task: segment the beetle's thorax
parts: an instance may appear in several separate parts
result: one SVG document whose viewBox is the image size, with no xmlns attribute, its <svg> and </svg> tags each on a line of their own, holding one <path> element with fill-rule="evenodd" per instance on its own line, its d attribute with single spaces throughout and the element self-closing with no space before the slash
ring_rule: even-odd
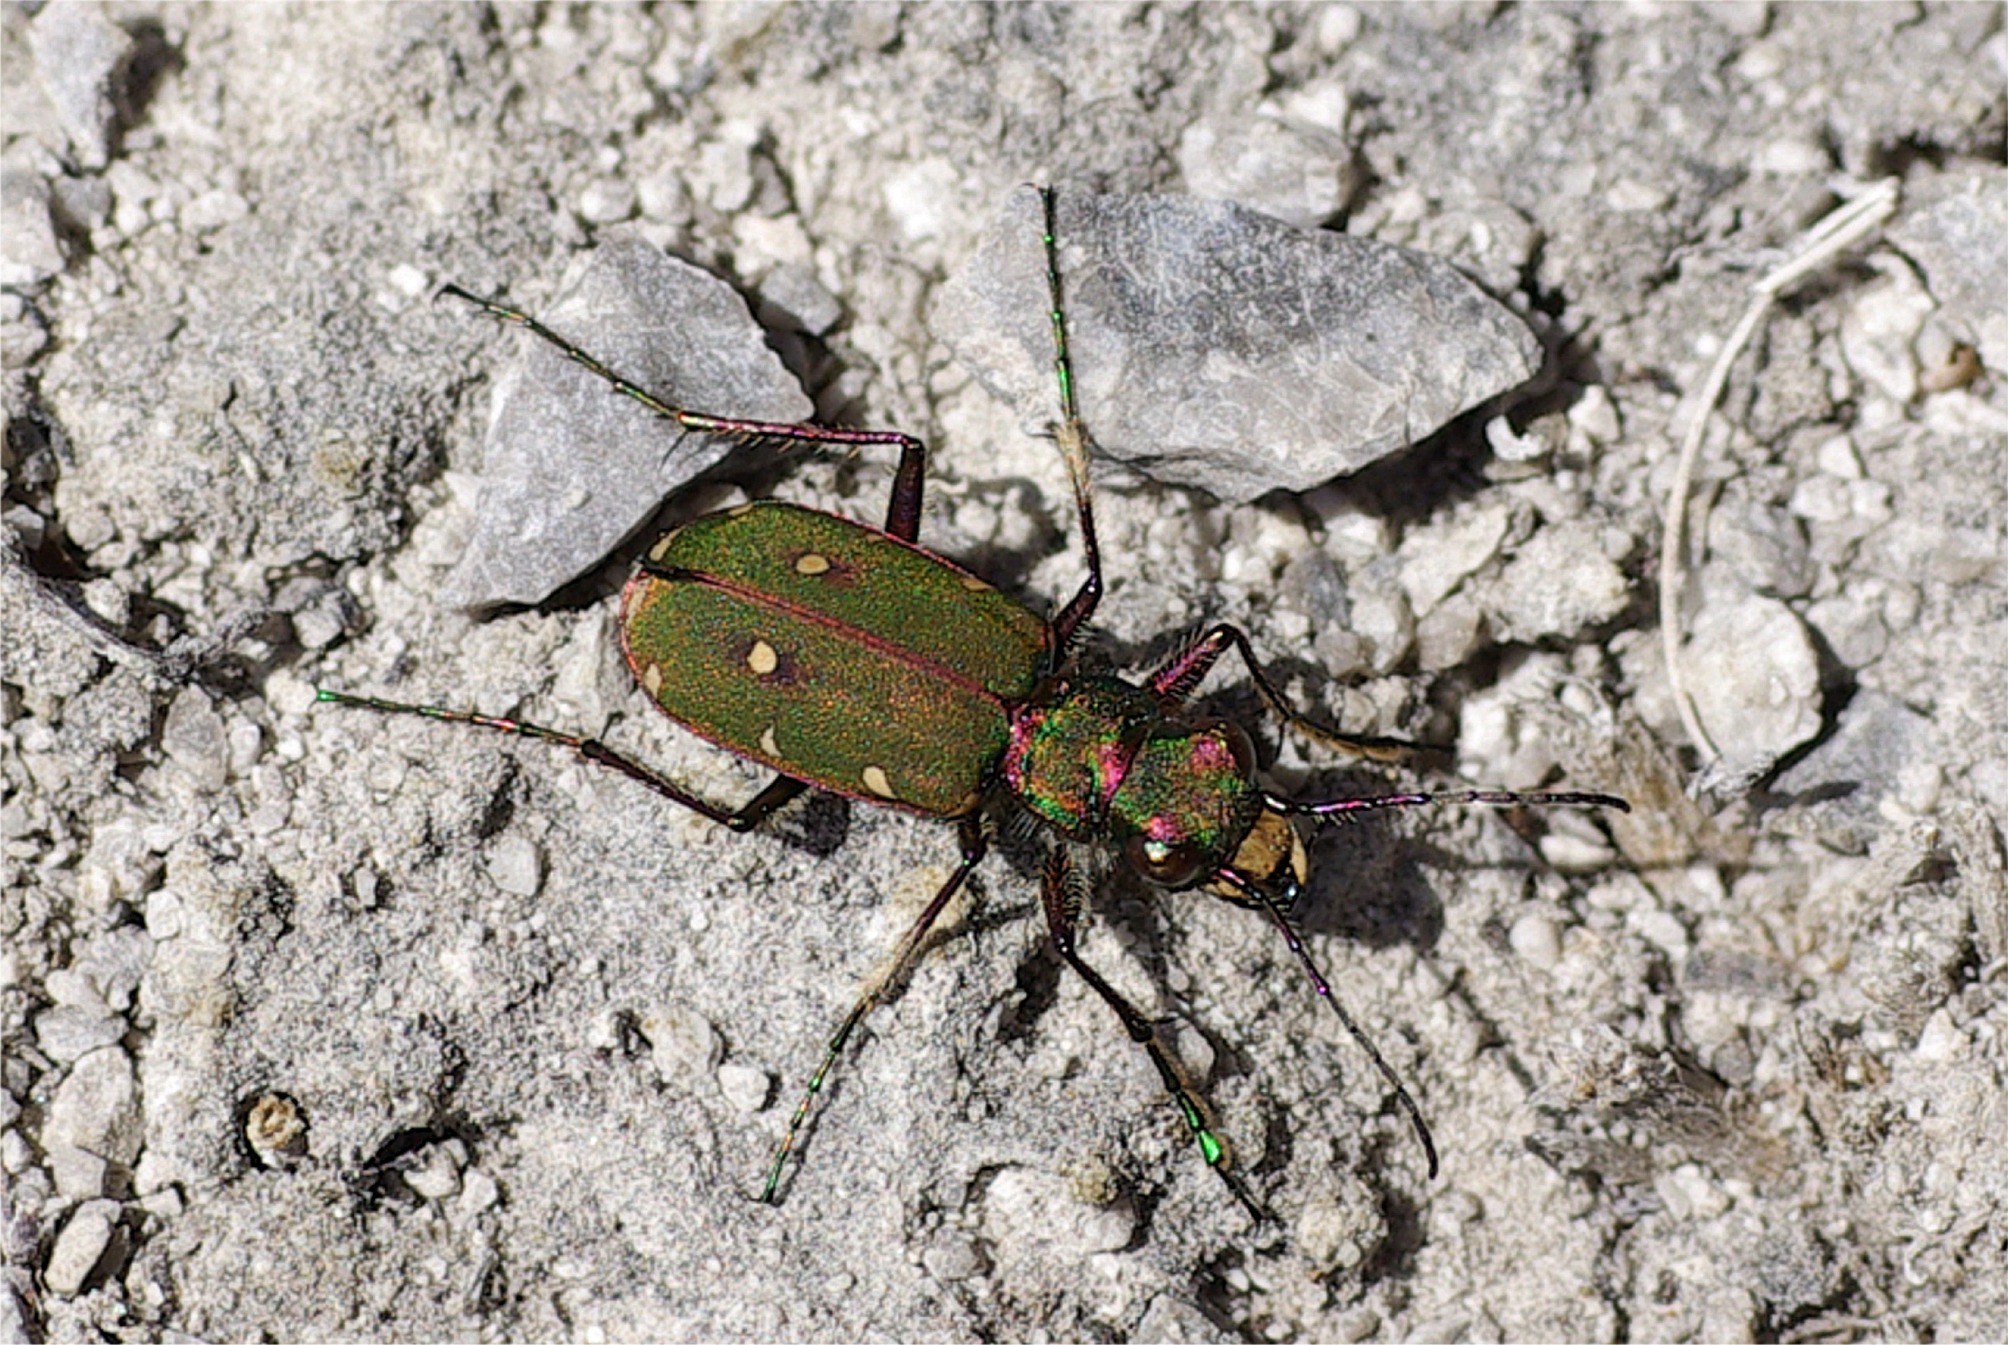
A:
<svg viewBox="0 0 2008 1345">
<path fill-rule="evenodd" d="M 1006 789 L 1033 815 L 1071 839 L 1087 839 L 1103 832 L 1110 803 L 1127 777 L 1141 732 L 1160 715 L 1154 699 L 1141 689 L 1112 677 L 1052 678 L 1031 699 L 1015 708 L 1000 769 Z"/>
<path fill-rule="evenodd" d="M 1146 877 L 1173 887 L 1201 879 L 1229 860 L 1262 813 L 1262 796 L 1253 779 L 1253 750 L 1243 730 L 1225 721 L 1169 715 L 1151 693 L 1111 677 L 1052 678 L 1033 699 L 1015 709 L 1000 775 L 1007 789 L 1028 811 L 1073 840 L 1101 839 L 1122 847 L 1131 864 Z"/>
</svg>

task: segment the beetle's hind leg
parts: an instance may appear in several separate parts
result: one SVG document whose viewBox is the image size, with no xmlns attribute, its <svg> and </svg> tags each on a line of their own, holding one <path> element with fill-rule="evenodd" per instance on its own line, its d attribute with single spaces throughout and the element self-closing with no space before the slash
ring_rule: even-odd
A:
<svg viewBox="0 0 2008 1345">
<path fill-rule="evenodd" d="M 858 447 L 882 445 L 898 446 L 901 455 L 884 530 L 908 543 L 917 539 L 927 452 L 921 440 L 897 431 L 853 429 L 804 423 L 768 422 L 707 414 L 674 405 L 623 376 L 528 313 L 448 283 L 438 292 L 468 303 L 505 322 L 522 327 L 607 384 L 613 392 L 676 424 L 683 431 L 741 438 Z"/>
<path fill-rule="evenodd" d="M 978 814 L 963 817 L 958 835 L 962 854 L 958 866 L 901 939 L 879 975 L 875 975 L 831 1037 L 822 1060 L 807 1085 L 775 1153 L 759 1197 L 763 1203 L 774 1203 L 787 1159 L 796 1146 L 801 1131 L 829 1075 L 859 1023 L 897 981 L 919 951 L 926 936 L 973 869 L 984 859 L 988 846 Z"/>
<path fill-rule="evenodd" d="M 1257 1223 L 1267 1222 L 1270 1217 L 1232 1167 L 1227 1145 L 1210 1127 L 1196 1091 L 1158 1037 L 1154 1025 L 1080 956 L 1074 942 L 1082 902 L 1078 882 L 1065 850 L 1056 847 L 1049 857 L 1042 887 L 1042 900 L 1053 945 L 1063 960 L 1088 983 L 1117 1016 L 1130 1039 L 1145 1049 L 1205 1160 Z"/>
<path fill-rule="evenodd" d="M 804 782 L 780 774 L 744 805 L 734 811 L 704 800 L 639 762 L 612 749 L 596 739 L 566 733 L 524 721 L 434 706 L 404 703 L 317 688 L 316 702 L 353 706 L 387 714 L 408 714 L 450 723 L 466 724 L 549 742 L 569 749 L 584 759 L 623 774 L 668 799 L 730 829 L 742 832 L 751 830 L 807 788 Z"/>
</svg>

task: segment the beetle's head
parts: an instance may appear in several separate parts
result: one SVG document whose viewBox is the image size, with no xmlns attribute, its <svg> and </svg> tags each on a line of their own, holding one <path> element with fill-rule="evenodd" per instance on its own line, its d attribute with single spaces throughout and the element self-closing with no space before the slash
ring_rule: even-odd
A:
<svg viewBox="0 0 2008 1345">
<path fill-rule="evenodd" d="M 1304 847 L 1286 816 L 1272 807 L 1255 781 L 1255 751 L 1242 727 L 1228 720 L 1198 719 L 1185 721 L 1158 721 L 1136 747 L 1108 808 L 1109 825 L 1130 868 L 1152 884 L 1172 889 L 1204 883 L 1209 891 L 1241 901 L 1252 900 L 1251 887 L 1289 902 L 1304 877 Z"/>
<path fill-rule="evenodd" d="M 1229 860 L 1213 871 L 1205 889 L 1211 893 L 1245 905 L 1264 905 L 1285 911 L 1294 906 L 1308 874 L 1308 856 L 1303 840 L 1287 814 L 1265 798 L 1263 808 Z"/>
</svg>

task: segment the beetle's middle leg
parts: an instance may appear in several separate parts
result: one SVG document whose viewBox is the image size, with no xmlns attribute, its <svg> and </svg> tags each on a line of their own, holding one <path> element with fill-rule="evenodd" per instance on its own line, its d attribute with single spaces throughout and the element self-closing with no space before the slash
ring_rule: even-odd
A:
<svg viewBox="0 0 2008 1345">
<path fill-rule="evenodd" d="M 1042 900 L 1053 945 L 1063 960 L 1087 982 L 1118 1017 L 1127 1035 L 1147 1052 L 1207 1163 L 1221 1178 L 1237 1200 L 1259 1224 L 1270 1218 L 1232 1167 L 1226 1145 L 1210 1127 L 1196 1091 L 1159 1039 L 1153 1024 L 1079 955 L 1074 940 L 1083 896 L 1064 848 L 1051 851 L 1042 885 Z"/>
<path fill-rule="evenodd" d="M 809 1080 L 769 1168 L 759 1199 L 773 1204 L 787 1159 L 797 1143 L 798 1135 L 826 1081 L 856 1027 L 899 978 L 920 949 L 926 935 L 970 873 L 987 854 L 988 841 L 983 832 L 980 815 L 971 813 L 962 819 L 959 830 L 961 859 L 954 871 L 898 943 L 880 974 L 875 975 L 830 1039 L 821 1062 Z"/>
<path fill-rule="evenodd" d="M 1090 490 L 1088 455 L 1092 440 L 1078 411 L 1066 332 L 1055 230 L 1055 195 L 1051 186 L 1039 187 L 1049 302 L 1049 317 L 1054 347 L 1054 370 L 1058 387 L 1061 417 L 1051 428 L 1064 457 L 1075 495 L 1089 573 L 1080 588 L 1053 621 L 1055 656 L 1063 654 L 1098 605 L 1104 586 Z"/>
</svg>

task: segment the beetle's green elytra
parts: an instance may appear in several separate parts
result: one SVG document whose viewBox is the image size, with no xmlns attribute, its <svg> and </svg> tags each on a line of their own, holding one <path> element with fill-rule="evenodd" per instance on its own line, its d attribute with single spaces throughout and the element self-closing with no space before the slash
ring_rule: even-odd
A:
<svg viewBox="0 0 2008 1345">
<path fill-rule="evenodd" d="M 914 546 L 834 516 L 770 501 L 738 513 L 713 515 L 688 524 L 638 568 L 623 597 L 620 631 L 628 663 L 661 710 L 693 732 L 820 789 L 935 816 L 958 816 L 975 808 L 987 784 L 985 773 L 1009 740 L 1009 705 L 1031 693 L 1047 661 L 1046 626 L 1035 614 L 987 586 L 972 591 L 966 572 Z"/>
<path fill-rule="evenodd" d="M 1624 800 L 1598 793 L 1467 790 L 1298 802 L 1262 788 L 1250 735 L 1240 724 L 1191 712 L 1186 702 L 1224 654 L 1235 652 L 1267 707 L 1289 728 L 1339 751 L 1388 760 L 1387 742 L 1348 737 L 1298 714 L 1281 696 L 1238 627 L 1217 624 L 1138 684 L 1080 668 L 1072 648 L 1104 592 L 1088 469 L 1089 435 L 1076 407 L 1053 225 L 1053 192 L 1042 188 L 1043 238 L 1060 416 L 1052 428 L 1076 497 L 1087 577 L 1050 620 L 917 544 L 927 456 L 920 441 L 898 432 L 755 422 L 682 409 L 629 382 L 525 313 L 450 286 L 443 291 L 536 334 L 638 405 L 686 430 L 816 445 L 897 447 L 900 459 L 883 529 L 768 500 L 699 518 L 655 542 L 624 591 L 618 626 L 630 670 L 658 708 L 694 733 L 777 772 L 763 790 L 737 809 L 714 804 L 594 739 L 511 719 L 319 690 L 319 700 L 495 729 L 560 745 L 726 827 L 749 831 L 809 787 L 956 822 L 961 859 L 832 1035 L 791 1116 L 758 1195 L 773 1202 L 815 1102 L 857 1026 L 923 946 L 927 933 L 987 854 L 993 824 L 1012 813 L 1032 817 L 1052 837 L 1040 895 L 1052 946 L 1146 1052 L 1204 1160 L 1255 1219 L 1267 1218 L 1156 1026 L 1079 954 L 1075 934 L 1113 853 L 1134 876 L 1163 889 L 1197 888 L 1258 911 L 1275 926 L 1313 984 L 1388 1084 L 1436 1175 L 1437 1152 L 1421 1112 L 1393 1070 L 1336 999 L 1294 925 L 1293 910 L 1307 875 L 1307 852 L 1296 821 L 1444 803 L 1493 806 L 1558 805 L 1629 809 Z"/>
</svg>

